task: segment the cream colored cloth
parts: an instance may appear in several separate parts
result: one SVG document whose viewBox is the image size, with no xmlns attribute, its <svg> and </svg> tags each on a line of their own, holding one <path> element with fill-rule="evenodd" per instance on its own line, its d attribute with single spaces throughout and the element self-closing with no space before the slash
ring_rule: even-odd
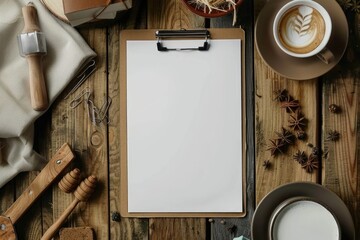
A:
<svg viewBox="0 0 360 240">
<path fill-rule="evenodd" d="M 33 170 L 41 167 L 44 161 L 37 153 L 33 151 L 33 123 L 43 112 L 34 111 L 31 106 L 28 77 L 28 66 L 25 58 L 20 57 L 17 44 L 17 35 L 22 32 L 24 24 L 22 16 L 21 8 L 29 2 L 28 0 L 0 0 L 0 147 L 1 151 L 0 164 L 0 188 L 20 172 Z M 33 0 L 37 10 L 41 29 L 45 34 L 47 47 L 47 54 L 44 58 L 44 70 L 50 103 L 52 103 L 59 94 L 74 77 L 79 70 L 87 61 L 95 56 L 95 54 L 75 29 L 52 16 L 38 0 Z"/>
</svg>

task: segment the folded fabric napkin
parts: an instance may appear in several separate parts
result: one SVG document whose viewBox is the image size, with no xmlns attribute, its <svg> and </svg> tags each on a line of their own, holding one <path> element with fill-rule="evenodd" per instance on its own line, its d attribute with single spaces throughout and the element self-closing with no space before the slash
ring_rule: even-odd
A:
<svg viewBox="0 0 360 240">
<path fill-rule="evenodd" d="M 28 67 L 26 59 L 20 56 L 17 43 L 17 35 L 22 32 L 24 25 L 24 21 L 22 15 L 22 7 L 28 4 L 29 0 L 0 0 L 0 101 L 0 188 L 20 172 L 39 169 L 44 163 L 44 159 L 33 150 L 33 123 L 43 112 L 34 111 L 31 106 L 28 76 Z M 43 59 L 43 64 L 50 105 L 52 103 L 84 64 L 96 55 L 75 29 L 53 17 L 38 0 L 33 0 L 38 13 L 39 22 L 41 30 L 46 35 L 47 54 Z"/>
</svg>

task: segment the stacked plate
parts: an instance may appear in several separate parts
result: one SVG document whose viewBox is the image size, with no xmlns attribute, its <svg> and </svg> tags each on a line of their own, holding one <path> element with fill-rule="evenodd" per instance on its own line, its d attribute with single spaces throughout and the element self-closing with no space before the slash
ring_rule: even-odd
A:
<svg viewBox="0 0 360 240">
<path fill-rule="evenodd" d="M 252 240 L 323 240 L 355 240 L 355 229 L 351 214 L 342 200 L 334 193 L 319 184 L 308 182 L 298 182 L 284 185 L 279 187 L 271 192 L 261 201 L 254 214 L 252 225 Z"/>
</svg>

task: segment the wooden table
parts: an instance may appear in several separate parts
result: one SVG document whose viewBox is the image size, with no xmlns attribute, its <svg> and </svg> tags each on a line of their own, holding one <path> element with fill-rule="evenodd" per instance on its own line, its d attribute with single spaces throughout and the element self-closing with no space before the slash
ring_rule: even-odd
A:
<svg viewBox="0 0 360 240">
<path fill-rule="evenodd" d="M 216 19 L 205 19 L 191 13 L 180 0 L 153 0 L 143 1 L 137 0 L 127 19 L 117 24 L 100 28 L 88 28 L 79 30 L 88 43 L 97 53 L 97 71 L 82 85 L 94 89 L 94 103 L 101 105 L 108 96 L 113 100 L 108 113 L 110 123 L 93 125 L 88 118 L 85 107 L 69 108 L 69 100 L 64 100 L 64 96 L 72 89 L 70 85 L 58 98 L 49 111 L 36 122 L 36 150 L 49 159 L 64 142 L 69 142 L 77 157 L 75 166 L 79 167 L 84 175 L 94 174 L 101 180 L 96 193 L 89 203 L 82 203 L 69 218 L 65 226 L 90 226 L 95 229 L 98 240 L 109 239 L 157 239 L 161 240 L 188 239 L 229 239 L 242 235 L 249 237 L 252 217 L 256 206 L 265 195 L 278 186 L 289 182 L 302 181 L 317 182 L 337 193 L 344 201 L 353 215 L 358 237 L 360 226 L 360 113 L 359 109 L 360 95 L 358 52 L 354 43 L 355 35 L 351 35 L 349 47 L 344 58 L 336 68 L 320 78 L 306 81 L 297 81 L 286 79 L 275 72 L 262 60 L 254 47 L 253 35 L 254 29 L 254 22 L 262 7 L 266 4 L 265 0 L 246 0 L 239 10 L 236 27 L 242 26 L 246 33 L 246 63 L 247 145 L 247 217 L 240 219 L 206 219 L 190 218 L 132 219 L 122 218 L 118 221 L 112 221 L 112 214 L 119 211 L 120 180 L 119 123 L 119 35 L 123 29 L 159 28 L 164 29 L 223 27 L 231 27 L 232 15 Z M 273 98 L 273 92 L 280 89 L 286 89 L 294 98 L 299 100 L 304 114 L 308 120 L 307 141 L 299 141 L 287 152 L 274 158 L 267 149 L 269 141 L 282 126 L 287 127 L 288 116 Z M 46 192 L 17 224 L 19 239 L 39 239 L 43 234 L 74 198 L 55 187 Z M 7 209 L 36 176 L 38 172 L 22 173 L 0 190 L 0 211 Z M 310 174 L 303 170 L 292 158 L 296 148 L 311 152 L 308 142 L 323 150 L 319 168 Z M 340 134 L 340 139 L 336 142 L 325 141 L 329 130 L 337 130 Z M 331 103 L 341 106 L 341 113 L 333 114 L 327 109 Z M 264 160 L 269 160 L 272 164 L 268 170 L 263 167 Z"/>
</svg>

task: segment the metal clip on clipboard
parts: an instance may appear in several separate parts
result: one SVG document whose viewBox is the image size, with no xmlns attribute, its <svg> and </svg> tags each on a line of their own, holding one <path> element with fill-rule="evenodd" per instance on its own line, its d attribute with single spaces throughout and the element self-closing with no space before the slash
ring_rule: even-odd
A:
<svg viewBox="0 0 360 240">
<path fill-rule="evenodd" d="M 210 32 L 207 30 L 177 30 L 173 31 L 165 30 L 156 31 L 157 43 L 158 52 L 159 51 L 169 51 L 173 50 L 177 51 L 186 50 L 190 50 L 207 51 L 210 47 L 208 40 L 210 37 Z M 196 47 L 190 48 L 168 48 L 163 46 L 161 40 L 165 38 L 205 38 L 205 40 L 203 46 Z"/>
</svg>

